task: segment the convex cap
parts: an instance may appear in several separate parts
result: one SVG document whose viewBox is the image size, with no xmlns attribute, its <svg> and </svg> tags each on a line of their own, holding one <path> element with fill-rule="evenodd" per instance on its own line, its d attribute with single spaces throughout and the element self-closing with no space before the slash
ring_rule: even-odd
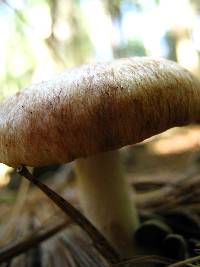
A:
<svg viewBox="0 0 200 267">
<path fill-rule="evenodd" d="M 113 150 L 129 144 L 134 144 L 174 126 L 181 126 L 198 120 L 200 105 L 200 82 L 187 71 L 175 63 L 167 60 L 135 57 L 136 58 L 122 59 L 106 63 L 84 65 L 77 68 L 70 69 L 51 80 L 42 82 L 31 86 L 13 96 L 10 97 L 0 104 L 0 161 L 11 166 L 23 165 L 36 166 L 46 165 L 54 163 L 63 163 L 71 161 L 77 158 L 84 157 L 109 150 Z"/>
</svg>

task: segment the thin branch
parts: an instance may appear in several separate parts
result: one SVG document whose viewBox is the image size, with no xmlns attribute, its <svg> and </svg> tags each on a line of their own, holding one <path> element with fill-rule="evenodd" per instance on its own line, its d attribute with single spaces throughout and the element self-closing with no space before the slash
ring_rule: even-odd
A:
<svg viewBox="0 0 200 267">
<path fill-rule="evenodd" d="M 109 267 L 123 267 L 127 264 L 140 264 L 147 263 L 145 264 L 151 263 L 160 264 L 164 265 L 172 263 L 173 261 L 167 258 L 159 256 L 153 255 L 144 255 L 140 256 L 136 256 L 131 258 L 127 260 L 123 260 L 117 263 L 118 264 L 113 264 Z"/>
<path fill-rule="evenodd" d="M 195 263 L 193 262 L 200 261 L 200 255 L 186 259 L 182 261 L 177 262 L 169 265 L 166 267 L 175 267 L 186 266 L 188 264 Z"/>
<path fill-rule="evenodd" d="M 37 179 L 28 171 L 26 167 L 22 166 L 18 166 L 17 171 L 18 173 L 26 178 L 34 184 L 48 196 L 62 211 L 74 221 L 89 235 L 92 240 L 94 244 L 94 245 L 101 255 L 111 263 L 114 264 L 119 262 L 120 258 L 118 254 L 111 246 L 101 233 L 87 220 L 85 216 L 84 216 L 76 209 L 66 200 L 60 196 L 55 192 Z"/>
<path fill-rule="evenodd" d="M 55 226 L 50 229 L 47 230 L 41 234 L 37 233 L 37 234 L 26 239 L 16 244 L 12 245 L 0 250 L 0 264 L 9 260 L 12 258 L 17 256 L 25 252 L 33 247 L 37 245 L 41 242 L 47 239 L 63 229 L 70 223 L 72 222 L 68 221 L 64 221 Z"/>
</svg>

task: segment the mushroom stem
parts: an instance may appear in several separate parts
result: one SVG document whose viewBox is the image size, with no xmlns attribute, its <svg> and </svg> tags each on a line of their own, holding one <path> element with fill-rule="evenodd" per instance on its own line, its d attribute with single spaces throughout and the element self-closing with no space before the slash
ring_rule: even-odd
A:
<svg viewBox="0 0 200 267">
<path fill-rule="evenodd" d="M 78 179 L 80 194 L 80 200 L 82 208 L 87 217 L 107 239 L 122 257 L 128 257 L 134 255 L 134 248 L 133 235 L 139 224 L 139 221 L 136 209 L 133 202 L 131 201 L 127 184 L 125 180 L 119 152 L 117 151 L 112 151 L 103 153 L 83 159 L 77 159 L 75 162 L 75 168 Z"/>
</svg>

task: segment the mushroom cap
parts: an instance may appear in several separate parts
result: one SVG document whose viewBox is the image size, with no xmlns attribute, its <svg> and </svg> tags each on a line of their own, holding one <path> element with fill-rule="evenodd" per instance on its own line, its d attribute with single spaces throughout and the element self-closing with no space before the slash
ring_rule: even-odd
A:
<svg viewBox="0 0 200 267">
<path fill-rule="evenodd" d="M 14 167 L 18 165 L 40 166 L 56 163 L 65 163 L 81 157 L 85 157 L 109 150 L 117 149 L 126 145 L 134 144 L 174 126 L 182 126 L 199 120 L 200 102 L 200 83 L 194 76 L 174 62 L 162 59 L 142 58 L 121 59 L 106 63 L 90 64 L 67 70 L 53 79 L 33 85 L 8 98 L 0 104 L 0 161 Z"/>
</svg>

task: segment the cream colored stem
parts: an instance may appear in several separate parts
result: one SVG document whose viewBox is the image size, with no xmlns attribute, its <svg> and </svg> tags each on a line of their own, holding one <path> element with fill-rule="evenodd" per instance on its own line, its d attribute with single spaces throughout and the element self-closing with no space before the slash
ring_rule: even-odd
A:
<svg viewBox="0 0 200 267">
<path fill-rule="evenodd" d="M 78 178 L 80 193 L 80 199 L 83 210 L 88 218 L 101 232 L 108 239 L 115 249 L 119 252 L 122 257 L 132 256 L 134 254 L 133 235 L 135 230 L 138 226 L 139 222 L 137 212 L 133 202 L 130 201 L 128 186 L 124 178 L 124 175 L 119 153 L 118 151 L 102 153 L 85 159 L 80 159 L 76 160 L 76 167 L 75 167 Z"/>
</svg>

